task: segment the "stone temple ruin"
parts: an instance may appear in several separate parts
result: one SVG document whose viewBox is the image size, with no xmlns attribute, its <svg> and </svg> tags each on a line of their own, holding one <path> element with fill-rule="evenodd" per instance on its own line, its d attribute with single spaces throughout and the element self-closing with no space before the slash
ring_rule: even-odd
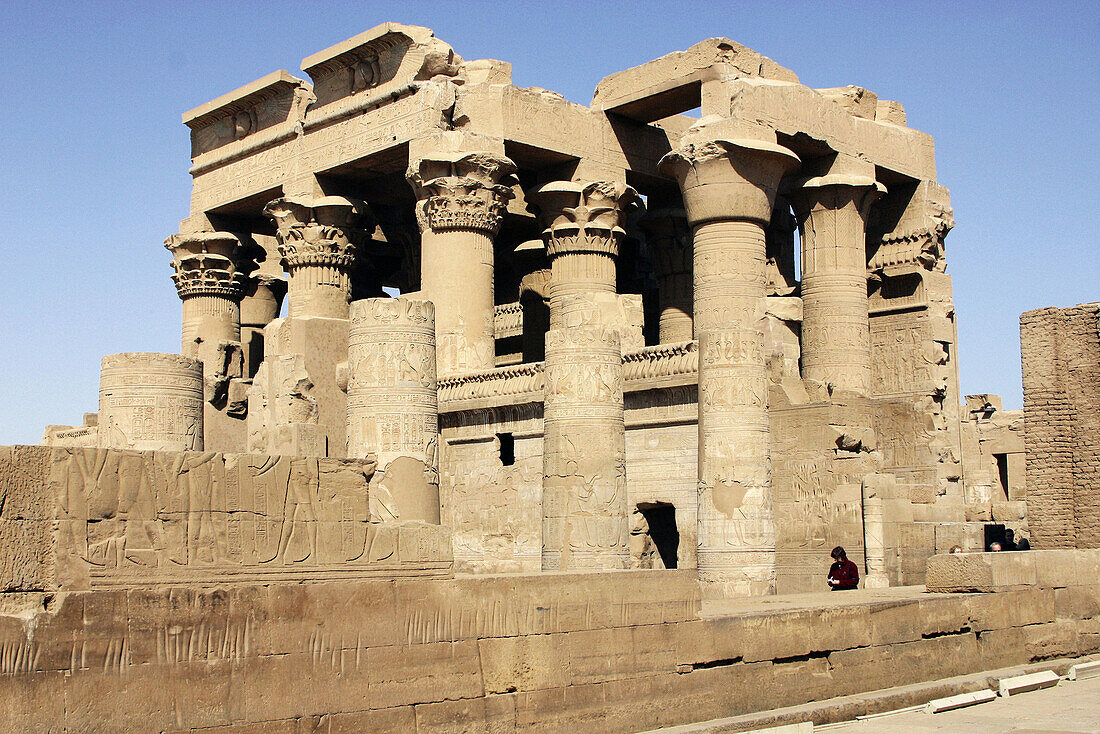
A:
<svg viewBox="0 0 1100 734">
<path fill-rule="evenodd" d="M 700 601 L 822 590 L 829 549 L 843 544 L 873 589 L 926 583 L 946 591 L 975 591 L 925 577 L 930 557 L 955 545 L 978 552 L 1007 530 L 1028 534 L 1023 418 L 991 396 L 959 396 L 955 315 L 943 241 L 954 223 L 947 190 L 937 182 L 932 138 L 907 126 L 903 106 L 857 86 L 810 90 L 789 69 L 721 37 L 602 79 L 588 108 L 543 89 L 513 87 L 508 62 L 463 59 L 427 28 L 387 23 L 303 60 L 307 81 L 280 70 L 188 112 L 194 185 L 189 215 L 166 241 L 183 316 L 180 354 L 123 353 L 103 358 L 99 410 L 80 426 L 49 426 L 42 446 L 3 449 L 0 476 L 8 497 L 0 554 L 4 591 L 42 596 L 52 618 L 35 640 L 5 643 L 4 673 L 23 675 L 41 693 L 65 689 L 67 722 L 99 716 L 126 726 L 199 727 L 327 715 L 353 729 L 436 730 L 421 722 L 506 719 L 577 724 L 560 712 L 587 710 L 616 732 L 728 714 L 740 704 L 700 707 L 688 692 L 730 685 L 729 675 L 777 675 L 770 706 L 865 690 L 869 660 L 854 648 L 908 644 L 920 660 L 949 643 L 974 653 L 886 673 L 888 686 L 1027 660 L 1010 646 L 983 653 L 972 631 L 995 595 L 900 599 L 914 633 L 838 640 L 831 649 L 853 657 L 846 682 L 810 691 L 800 673 L 818 660 L 789 639 L 770 650 L 760 616 L 710 620 L 698 650 Z M 141 670 L 150 687 L 184 674 L 200 660 L 206 684 L 232 691 L 236 666 L 256 665 L 271 683 L 208 705 L 178 697 L 140 721 L 110 708 L 101 674 Z M 619 720 L 588 697 L 611 679 L 578 674 L 588 642 L 608 656 L 625 633 L 630 675 L 651 675 L 643 687 L 600 688 L 601 700 L 631 702 L 674 679 L 667 710 Z M 718 649 L 729 624 L 740 624 L 762 650 Z M 532 639 L 596 634 L 563 649 Z M 289 683 L 308 667 L 318 690 Z M 1009 612 L 985 630 L 1018 629 Z M 663 637 L 641 640 L 638 630 L 657 624 Z M 557 704 L 524 691 L 561 691 Z M 42 717 L 11 703 L 28 726 Z M 479 702 L 456 713 L 447 699 Z M 480 670 L 466 671 L 469 641 Z M 934 623 L 920 616 L 930 603 L 940 615 Z"/>
</svg>

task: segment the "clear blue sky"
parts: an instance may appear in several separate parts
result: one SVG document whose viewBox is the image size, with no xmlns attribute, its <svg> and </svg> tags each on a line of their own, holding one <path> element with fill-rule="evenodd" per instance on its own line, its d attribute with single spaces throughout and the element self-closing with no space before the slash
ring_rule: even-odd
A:
<svg viewBox="0 0 1100 734">
<path fill-rule="evenodd" d="M 0 402 L 0 444 L 37 442 L 46 423 L 79 423 L 83 412 L 96 410 L 100 356 L 119 351 L 178 351 L 180 309 L 162 242 L 188 213 L 190 144 L 179 114 L 280 67 L 299 75 L 300 59 L 380 23 L 390 21 L 430 26 L 464 58 L 499 58 L 513 63 L 515 85 L 547 87 L 586 105 L 601 77 L 713 36 L 731 37 L 795 71 L 811 88 L 857 84 L 905 105 L 910 125 L 936 137 L 939 180 L 951 189 L 958 225 L 947 241 L 959 325 L 962 392 L 1000 392 L 1008 408 L 1021 406 L 1018 315 L 1027 309 L 1100 300 L 1097 142 L 1100 3 L 890 2 L 518 2 L 22 2 L 7 0 L 0 8 L 0 67 L 5 71 L 5 115 L 0 142 L 0 364 L 5 394 Z"/>
</svg>

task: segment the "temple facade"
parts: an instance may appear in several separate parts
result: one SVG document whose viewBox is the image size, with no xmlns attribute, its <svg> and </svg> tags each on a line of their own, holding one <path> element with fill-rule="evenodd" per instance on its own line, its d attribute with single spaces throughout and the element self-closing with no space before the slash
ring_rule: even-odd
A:
<svg viewBox="0 0 1100 734">
<path fill-rule="evenodd" d="M 327 460 L 369 460 L 370 495 L 391 498 L 371 517 L 440 525 L 450 531 L 455 571 L 478 573 L 649 568 L 697 569 L 707 594 L 741 596 L 820 589 L 829 550 L 840 544 L 864 570 L 868 586 L 923 583 L 926 558 L 962 540 L 978 548 L 998 514 L 1024 526 L 1022 472 L 995 495 L 998 460 L 978 449 L 979 419 L 960 410 L 955 315 L 943 241 L 954 223 L 947 190 L 937 182 L 932 137 L 907 126 L 904 107 L 856 86 L 813 90 L 771 59 L 719 37 L 602 79 L 588 107 L 546 90 L 513 86 L 506 61 L 465 60 L 427 28 L 386 23 L 302 60 L 307 81 L 280 70 L 184 114 L 192 145 L 190 214 L 166 241 L 182 311 L 180 355 L 114 355 L 104 361 L 100 414 L 81 428 L 50 428 L 46 443 Z M 294 522 L 315 522 L 309 511 L 293 501 Z M 264 555 L 287 554 L 276 533 Z M 300 532 L 295 543 L 327 543 Z"/>
</svg>

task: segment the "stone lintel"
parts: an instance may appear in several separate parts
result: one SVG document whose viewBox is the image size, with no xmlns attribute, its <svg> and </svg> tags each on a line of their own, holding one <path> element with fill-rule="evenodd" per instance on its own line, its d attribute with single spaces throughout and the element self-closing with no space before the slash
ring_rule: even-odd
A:
<svg viewBox="0 0 1100 734">
<path fill-rule="evenodd" d="M 687 50 L 674 52 L 644 64 L 607 76 L 598 83 L 591 106 L 593 110 L 611 111 L 644 122 L 658 120 L 699 106 L 701 83 L 724 75 L 740 75 L 760 76 L 791 83 L 798 83 L 797 75 L 772 60 L 726 38 L 711 38 L 696 44 Z"/>
</svg>

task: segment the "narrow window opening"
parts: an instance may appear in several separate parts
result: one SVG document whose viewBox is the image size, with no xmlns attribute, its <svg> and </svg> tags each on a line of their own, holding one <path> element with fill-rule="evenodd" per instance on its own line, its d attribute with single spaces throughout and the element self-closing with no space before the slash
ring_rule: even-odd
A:
<svg viewBox="0 0 1100 734">
<path fill-rule="evenodd" d="M 1009 498 L 1009 471 L 1008 467 L 1007 454 L 1002 453 L 993 455 L 997 466 L 999 481 L 1006 500 Z"/>
<path fill-rule="evenodd" d="M 515 443 L 513 433 L 501 433 L 497 435 L 499 447 L 499 458 L 503 466 L 511 466 L 515 464 Z"/>
</svg>

